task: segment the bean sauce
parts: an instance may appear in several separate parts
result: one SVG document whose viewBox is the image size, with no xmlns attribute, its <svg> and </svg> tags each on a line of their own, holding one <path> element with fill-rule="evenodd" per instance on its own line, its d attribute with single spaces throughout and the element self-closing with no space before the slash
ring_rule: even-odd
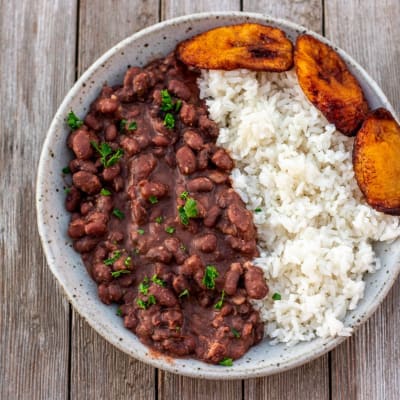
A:
<svg viewBox="0 0 400 400">
<path fill-rule="evenodd" d="M 127 69 L 122 86 L 104 86 L 99 96 L 92 104 L 83 124 L 69 135 L 68 144 L 75 157 L 69 165 L 72 175 L 72 185 L 66 200 L 66 209 L 72 213 L 68 231 L 90 274 L 98 286 L 98 295 L 105 304 L 117 303 L 126 328 L 134 332 L 144 344 L 161 353 L 176 357 L 192 357 L 210 363 L 219 363 L 240 357 L 263 337 L 263 326 L 259 315 L 248 299 L 262 299 L 268 291 L 261 269 L 252 265 L 251 260 L 257 255 L 256 232 L 252 216 L 237 193 L 232 189 L 229 174 L 234 164 L 227 151 L 215 144 L 219 132 L 216 123 L 210 119 L 204 102 L 200 99 L 197 84 L 198 72 L 190 70 L 171 54 L 164 59 L 156 60 L 144 68 L 134 67 Z"/>
</svg>

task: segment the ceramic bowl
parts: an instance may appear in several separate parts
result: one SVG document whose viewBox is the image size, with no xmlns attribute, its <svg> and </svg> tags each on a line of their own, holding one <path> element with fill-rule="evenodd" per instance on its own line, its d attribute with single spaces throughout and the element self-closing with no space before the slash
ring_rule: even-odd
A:
<svg viewBox="0 0 400 400">
<path fill-rule="evenodd" d="M 218 26 L 250 21 L 276 26 L 284 30 L 293 41 L 299 33 L 307 32 L 336 47 L 324 38 L 293 23 L 258 14 L 235 12 L 223 13 L 207 13 L 185 16 L 157 24 L 132 35 L 115 46 L 102 56 L 85 72 L 68 93 L 55 115 L 43 146 L 37 177 L 37 211 L 39 231 L 48 264 L 73 306 L 86 321 L 105 339 L 130 356 L 167 371 L 198 378 L 221 379 L 247 378 L 277 373 L 300 365 L 316 358 L 341 343 L 345 338 L 318 339 L 288 347 L 282 344 L 271 346 L 267 338 L 248 352 L 231 367 L 213 366 L 193 359 L 172 359 L 153 355 L 131 332 L 124 328 L 122 319 L 116 315 L 116 306 L 107 306 L 100 302 L 95 284 L 88 275 L 79 255 L 73 250 L 71 241 L 66 233 L 70 216 L 64 208 L 64 183 L 61 171 L 71 157 L 66 145 L 68 131 L 65 121 L 66 114 L 72 109 L 81 117 L 85 115 L 91 102 L 96 98 L 103 84 L 113 85 L 121 82 L 128 65 L 144 65 L 155 58 L 164 56 L 175 48 L 177 43 L 193 35 Z M 346 315 L 345 326 L 356 328 L 370 316 L 386 295 L 395 280 L 400 268 L 400 247 L 398 241 L 390 245 L 382 244 L 375 247 L 383 267 L 373 275 L 367 275 L 365 295 L 355 310 Z M 394 112 L 386 97 L 367 73 L 349 56 L 341 50 L 337 49 L 361 84 L 372 109 L 381 105 Z"/>
</svg>

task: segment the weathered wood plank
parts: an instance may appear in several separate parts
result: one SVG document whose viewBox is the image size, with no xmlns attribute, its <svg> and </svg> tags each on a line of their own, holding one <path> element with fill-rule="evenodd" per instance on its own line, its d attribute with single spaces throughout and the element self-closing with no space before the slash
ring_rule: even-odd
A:
<svg viewBox="0 0 400 400">
<path fill-rule="evenodd" d="M 248 400 L 270 398 L 276 400 L 280 399 L 284 400 L 292 398 L 309 400 L 312 399 L 318 400 L 329 399 L 329 357 L 326 355 L 317 360 L 291 371 L 269 377 L 249 380 L 244 383 L 244 398 Z M 251 0 L 244 0 L 243 5 L 244 11 L 249 11 L 269 14 L 274 17 L 284 18 L 305 26 L 320 33 L 322 32 L 322 19 L 323 15 L 322 8 L 322 4 L 320 0 L 302 0 L 294 2 L 290 0 L 283 0 L 278 2 Z"/>
<path fill-rule="evenodd" d="M 76 2 L 58 0 L 53 1 L 38 0 L 38 1 L 0 2 L 0 68 L 2 79 L 0 90 L 0 169 L 1 173 L 0 220 L 0 257 L 2 261 L 0 291 L 0 399 L 68 399 L 69 311 L 68 303 L 61 294 L 45 262 L 36 228 L 35 203 L 35 178 L 41 146 L 50 122 L 57 107 L 74 79 Z"/>
<path fill-rule="evenodd" d="M 398 344 L 398 333 L 400 329 L 400 283 L 398 279 L 392 290 L 382 305 L 370 320 L 358 330 L 354 337 L 332 352 L 332 399 L 374 399 L 397 400 L 400 396 L 400 350 Z M 340 0 L 325 3 L 326 27 L 326 35 L 360 62 L 378 83 L 390 100 L 398 114 L 400 113 L 400 87 L 396 83 L 400 74 L 400 49 L 398 45 L 400 38 L 400 4 L 398 0 L 369 0 L 368 5 L 353 1 Z"/>
<path fill-rule="evenodd" d="M 229 400 L 242 398 L 242 385 L 241 381 L 219 381 L 199 380 L 183 377 L 161 371 L 159 373 L 159 382 L 158 386 L 160 399 L 180 399 L 184 400 L 188 399 L 195 400 L 202 399 Z M 191 2 L 183 0 L 162 1 L 162 18 L 166 19 L 186 14 L 205 11 L 240 10 L 240 1 L 236 0 L 223 0 L 219 1 L 205 0 Z"/>
<path fill-rule="evenodd" d="M 322 32 L 322 0 L 282 0 L 278 1 L 264 0 L 243 0 L 243 10 L 246 11 L 256 12 L 264 14 L 268 14 L 274 17 L 287 19 L 320 33 Z"/>
<path fill-rule="evenodd" d="M 129 357 L 116 349 L 97 334 L 75 311 L 73 315 L 72 339 L 71 399 L 150 399 L 155 398 L 155 369 Z M 79 75 L 103 53 L 113 45 L 138 30 L 157 22 L 159 13 L 159 4 L 158 0 L 141 1 L 123 0 L 125 1 L 97 0 L 95 1 L 81 1 L 79 10 L 78 71 Z"/>
</svg>

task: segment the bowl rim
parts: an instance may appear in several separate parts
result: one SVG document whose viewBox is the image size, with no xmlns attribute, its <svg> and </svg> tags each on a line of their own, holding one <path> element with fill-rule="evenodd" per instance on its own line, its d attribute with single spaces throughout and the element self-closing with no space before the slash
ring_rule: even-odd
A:
<svg viewBox="0 0 400 400">
<path fill-rule="evenodd" d="M 36 208 L 38 231 L 46 259 L 48 265 L 69 302 L 83 319 L 102 337 L 121 351 L 136 359 L 157 368 L 173 373 L 195 378 L 203 378 L 216 380 L 223 379 L 229 380 L 238 379 L 246 379 L 271 375 L 292 369 L 314 360 L 330 351 L 348 338 L 344 336 L 339 336 L 322 340 L 319 349 L 312 349 L 293 360 L 284 362 L 280 365 L 266 366 L 251 365 L 251 369 L 244 368 L 237 370 L 226 367 L 218 367 L 218 371 L 204 369 L 199 372 L 195 370 L 177 369 L 174 363 L 170 363 L 163 357 L 156 357 L 142 356 L 133 349 L 128 349 L 116 338 L 104 335 L 101 322 L 92 318 L 81 308 L 55 264 L 51 259 L 51 248 L 45 228 L 44 205 L 40 200 L 44 194 L 42 178 L 46 169 L 44 159 L 57 126 L 64 116 L 71 99 L 78 93 L 81 86 L 101 65 L 127 45 L 146 35 L 176 24 L 190 22 L 194 24 L 199 20 L 212 17 L 228 17 L 248 19 L 258 19 L 266 24 L 272 23 L 300 33 L 307 33 L 334 48 L 347 63 L 351 63 L 358 71 L 374 92 L 385 103 L 385 107 L 391 112 L 395 119 L 399 120 L 394 109 L 381 89 L 375 81 L 365 70 L 362 66 L 343 50 L 335 45 L 328 39 L 313 31 L 303 26 L 285 19 L 273 17 L 267 14 L 237 11 L 215 11 L 190 14 L 162 21 L 145 28 L 125 38 L 113 46 L 95 61 L 79 78 L 65 96 L 53 118 L 42 146 L 36 180 Z M 376 310 L 391 289 L 400 271 L 400 263 L 396 263 L 394 271 L 377 295 L 373 304 L 352 326 L 353 332 L 368 319 Z"/>
</svg>

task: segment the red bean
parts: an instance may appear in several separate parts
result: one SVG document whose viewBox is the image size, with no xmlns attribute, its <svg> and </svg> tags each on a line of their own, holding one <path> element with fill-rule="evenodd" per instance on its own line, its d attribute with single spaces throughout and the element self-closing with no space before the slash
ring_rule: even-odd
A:
<svg viewBox="0 0 400 400">
<path fill-rule="evenodd" d="M 99 178 L 94 174 L 84 171 L 79 171 L 74 174 L 73 175 L 73 182 L 75 186 L 84 192 L 90 194 L 94 194 L 99 192 L 101 188 L 101 184 Z"/>
<path fill-rule="evenodd" d="M 196 169 L 196 158 L 192 150 L 187 146 L 181 146 L 176 153 L 176 160 L 181 173 L 187 175 L 193 173 Z"/>
</svg>

